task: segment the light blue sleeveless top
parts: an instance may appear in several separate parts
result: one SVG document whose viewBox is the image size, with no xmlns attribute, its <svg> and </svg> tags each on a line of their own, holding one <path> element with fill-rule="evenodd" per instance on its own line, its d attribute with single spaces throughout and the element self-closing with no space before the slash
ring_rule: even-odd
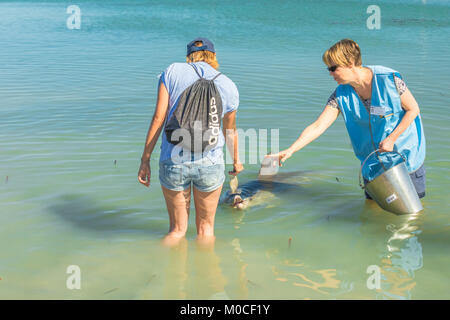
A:
<svg viewBox="0 0 450 320">
<path fill-rule="evenodd" d="M 371 152 L 377 149 L 381 141 L 391 134 L 401 121 L 405 113 L 401 105 L 400 97 L 396 88 L 393 76 L 401 77 L 397 71 L 381 66 L 366 66 L 373 71 L 371 102 L 370 113 L 364 106 L 360 98 L 352 86 L 348 84 L 338 86 L 336 93 L 340 109 L 343 115 L 347 130 L 349 134 L 355 154 L 362 163 Z M 421 118 L 419 114 L 408 128 L 399 136 L 394 145 L 394 150 L 402 154 L 406 160 L 406 165 L 410 173 L 416 171 L 424 163 L 426 143 Z M 363 176 L 370 181 L 391 167 L 403 161 L 401 157 L 393 153 L 384 153 L 369 157 L 363 169 Z M 383 167 L 379 162 L 383 161 Z"/>
</svg>

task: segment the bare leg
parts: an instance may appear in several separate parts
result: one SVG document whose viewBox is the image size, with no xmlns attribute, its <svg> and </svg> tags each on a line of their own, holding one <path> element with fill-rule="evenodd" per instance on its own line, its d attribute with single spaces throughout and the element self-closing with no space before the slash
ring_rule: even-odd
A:
<svg viewBox="0 0 450 320">
<path fill-rule="evenodd" d="M 197 237 L 197 241 L 199 245 L 209 246 L 213 244 L 215 239 L 214 234 L 214 225 L 215 215 L 218 203 L 222 188 L 222 185 L 219 188 L 211 192 L 202 192 L 198 190 L 194 187 L 194 192 L 193 190 L 195 204 L 196 214 Z"/>
<path fill-rule="evenodd" d="M 170 224 L 169 230 L 168 234 L 164 237 L 163 241 L 163 245 L 169 246 L 173 246 L 178 244 L 180 240 L 184 238 L 187 231 L 188 225 L 189 214 L 191 194 L 191 187 L 183 191 L 173 191 L 161 186 L 164 195 L 169 216 Z"/>
</svg>

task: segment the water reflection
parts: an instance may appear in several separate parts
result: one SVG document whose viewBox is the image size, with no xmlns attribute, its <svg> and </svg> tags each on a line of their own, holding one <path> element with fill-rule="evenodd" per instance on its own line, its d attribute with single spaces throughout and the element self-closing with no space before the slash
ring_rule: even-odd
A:
<svg viewBox="0 0 450 320">
<path fill-rule="evenodd" d="M 347 291 L 347 288 L 342 288 L 343 282 L 338 278 L 337 269 L 319 269 L 315 270 L 315 268 L 306 264 L 297 258 L 289 257 L 285 259 L 281 259 L 279 250 L 275 249 L 266 251 L 266 256 L 270 261 L 271 259 L 282 260 L 271 267 L 274 280 L 280 283 L 280 291 L 283 295 L 278 298 L 291 299 L 297 299 L 301 298 L 305 299 L 316 298 L 321 299 L 325 297 L 335 296 L 336 292 Z M 299 296 L 295 296 L 295 291 L 291 291 L 293 287 L 305 288 L 310 290 L 298 291 Z"/>
<path fill-rule="evenodd" d="M 385 211 L 381 209 L 372 201 L 367 201 L 364 212 L 361 217 L 363 221 L 362 230 L 366 231 L 373 227 L 386 229 L 380 232 L 385 235 L 385 240 L 379 260 L 378 264 L 381 270 L 381 276 L 380 289 L 376 289 L 376 299 L 412 299 L 412 291 L 416 285 L 415 276 L 415 272 L 423 267 L 423 261 L 422 246 L 419 240 L 418 236 L 421 232 L 421 228 L 424 213 L 405 215 L 396 215 Z"/>
<path fill-rule="evenodd" d="M 248 285 L 251 284 L 250 280 L 248 279 L 246 270 L 249 264 L 245 262 L 242 256 L 243 255 L 243 251 L 240 245 L 240 239 L 236 238 L 232 240 L 231 244 L 233 248 L 233 258 L 238 264 L 239 275 L 238 276 L 238 291 L 235 296 L 239 299 L 248 299 L 249 291 Z"/>
<path fill-rule="evenodd" d="M 256 298 L 287 299 L 332 299 L 336 298 L 393 299 L 413 299 L 413 291 L 416 286 L 415 273 L 423 267 L 422 245 L 419 240 L 424 214 L 398 216 L 382 210 L 372 201 L 367 201 L 365 205 L 357 202 L 350 215 L 341 214 L 333 226 L 328 226 L 333 231 L 340 226 L 337 222 L 342 222 L 349 235 L 342 244 L 357 243 L 353 248 L 343 247 L 344 250 L 356 250 L 351 257 L 342 256 L 333 251 L 337 256 L 333 256 L 329 250 L 329 244 L 323 243 L 325 256 L 320 261 L 306 253 L 302 247 L 292 247 L 288 235 L 283 239 L 283 243 L 265 251 L 265 257 L 256 264 L 254 259 L 259 257 L 245 249 L 246 240 L 235 238 L 225 243 L 220 242 L 216 251 L 214 244 L 204 246 L 197 242 L 184 240 L 172 248 L 165 248 L 167 255 L 167 265 L 163 270 L 164 291 L 161 297 L 165 299 L 243 299 Z M 369 276 L 365 272 L 368 265 L 378 265 L 381 273 L 380 289 L 370 290 L 365 283 Z M 246 210 L 233 213 L 232 219 L 234 226 L 244 226 Z M 343 260 L 351 261 L 351 265 L 343 267 Z"/>
<path fill-rule="evenodd" d="M 184 239 L 175 246 L 167 248 L 169 256 L 167 262 L 169 263 L 165 269 L 165 280 L 163 296 L 164 299 L 230 299 L 225 291 L 226 280 L 222 273 L 220 266 L 220 260 L 215 251 L 213 242 L 208 244 L 197 242 L 190 247 L 188 240 Z"/>
<path fill-rule="evenodd" d="M 309 288 L 319 293 L 327 295 L 330 293 L 321 289 L 338 289 L 341 281 L 337 279 L 335 279 L 336 275 L 336 269 L 327 269 L 323 270 L 312 271 L 318 275 L 319 274 L 322 278 L 320 282 L 315 281 L 309 278 L 302 274 L 298 273 L 290 273 L 299 278 L 298 280 L 293 282 L 293 286 L 304 287 Z M 296 282 L 300 280 L 304 283 Z"/>
<path fill-rule="evenodd" d="M 187 299 L 186 285 L 188 277 L 187 266 L 187 260 L 188 244 L 185 238 L 178 242 L 178 245 L 168 248 L 169 252 L 168 263 L 165 274 L 165 282 L 163 295 L 165 299 Z"/>
<path fill-rule="evenodd" d="M 380 208 L 372 201 L 367 201 L 365 206 L 359 205 L 357 211 L 353 211 L 348 221 L 345 215 L 340 216 L 347 226 L 360 219 L 359 232 L 353 232 L 346 227 L 346 229 L 357 245 L 354 249 L 362 249 L 361 253 L 356 251 L 351 261 L 352 265 L 345 269 L 339 268 L 339 257 L 334 258 L 330 256 L 320 266 L 307 256 L 301 257 L 300 252 L 285 250 L 286 258 L 282 258 L 284 254 L 277 249 L 267 251 L 266 255 L 269 260 L 275 260 L 272 269 L 273 278 L 279 285 L 280 291 L 289 290 L 290 298 L 311 298 L 315 299 L 330 298 L 401 299 L 412 299 L 413 291 L 416 286 L 415 273 L 423 267 L 423 259 L 422 246 L 419 240 L 424 213 L 409 215 L 398 216 L 385 211 Z M 372 291 L 367 286 L 366 281 L 370 275 L 364 273 L 368 265 L 378 265 L 380 272 L 380 288 Z M 291 287 L 299 287 L 303 291 L 293 291 Z"/>
<path fill-rule="evenodd" d="M 414 273 L 423 267 L 423 263 L 422 246 L 418 239 L 418 235 L 422 232 L 419 228 L 421 219 L 418 219 L 419 214 L 400 217 L 401 222 L 394 224 L 394 223 L 386 225 L 386 230 L 391 234 L 387 241 L 385 254 L 381 261 L 381 270 L 382 274 L 381 287 L 376 298 L 412 299 L 412 289 L 416 286 L 416 282 L 414 278 Z"/>
</svg>

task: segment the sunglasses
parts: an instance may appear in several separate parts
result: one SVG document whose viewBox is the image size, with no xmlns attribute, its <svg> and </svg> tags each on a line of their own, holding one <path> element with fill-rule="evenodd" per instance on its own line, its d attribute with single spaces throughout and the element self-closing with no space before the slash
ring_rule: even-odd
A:
<svg viewBox="0 0 450 320">
<path fill-rule="evenodd" d="M 335 72 L 338 67 L 337 65 L 333 65 L 335 66 L 327 67 L 328 71 L 333 72 Z"/>
</svg>

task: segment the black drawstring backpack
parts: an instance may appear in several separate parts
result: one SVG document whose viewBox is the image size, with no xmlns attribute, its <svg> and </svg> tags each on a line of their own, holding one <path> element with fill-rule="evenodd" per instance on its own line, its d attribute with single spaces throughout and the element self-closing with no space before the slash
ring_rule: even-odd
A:
<svg viewBox="0 0 450 320">
<path fill-rule="evenodd" d="M 222 111 L 222 101 L 218 90 L 213 81 L 222 73 L 217 74 L 213 79 L 209 80 L 202 77 L 194 66 L 190 64 L 200 78 L 185 90 L 180 96 L 178 104 L 172 115 L 165 125 L 165 133 L 168 141 L 172 144 L 180 146 L 185 149 L 195 153 L 208 151 L 217 145 L 221 129 Z"/>
</svg>

